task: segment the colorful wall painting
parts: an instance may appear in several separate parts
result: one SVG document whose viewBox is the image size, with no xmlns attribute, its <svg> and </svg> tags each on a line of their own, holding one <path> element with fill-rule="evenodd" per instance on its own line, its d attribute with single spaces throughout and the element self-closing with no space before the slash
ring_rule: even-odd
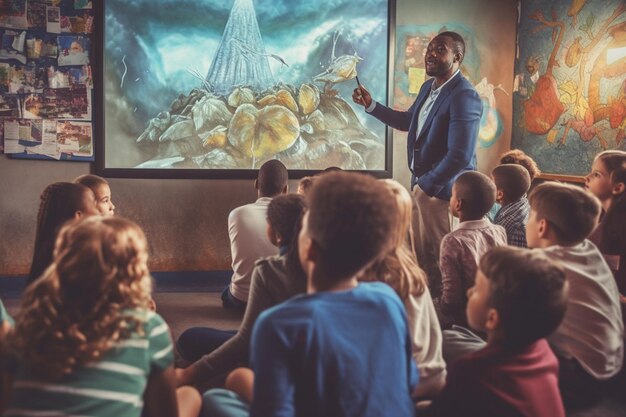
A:
<svg viewBox="0 0 626 417">
<path fill-rule="evenodd" d="M 557 0 L 549 2 L 534 0 L 522 1 L 518 38 L 519 46 L 514 89 L 514 119 L 512 147 L 522 149 L 534 158 L 545 173 L 572 176 L 580 176 L 587 173 L 596 154 L 605 149 L 626 149 L 626 4 L 621 0 Z"/>
</svg>

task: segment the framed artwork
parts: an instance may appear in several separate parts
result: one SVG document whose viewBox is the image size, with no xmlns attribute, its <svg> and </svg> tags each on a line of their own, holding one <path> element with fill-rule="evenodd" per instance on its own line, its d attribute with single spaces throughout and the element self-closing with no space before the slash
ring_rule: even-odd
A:
<svg viewBox="0 0 626 417">
<path fill-rule="evenodd" d="M 609 149 L 626 150 L 626 6 L 623 0 L 595 0 L 581 1 L 559 0 L 548 3 L 536 0 L 522 1 L 518 35 L 519 49 L 514 87 L 514 121 L 511 148 L 521 148 L 536 161 L 547 178 L 582 182 L 582 176 L 589 172 L 594 157 L 598 152 Z"/>
<path fill-rule="evenodd" d="M 96 34 L 97 62 L 95 70 L 97 105 L 95 119 L 97 170 L 102 175 L 115 177 L 174 178 L 254 178 L 260 165 L 267 160 L 277 158 L 286 165 L 292 178 L 310 174 L 331 166 L 367 172 L 380 176 L 391 176 L 391 129 L 366 114 L 363 108 L 351 102 L 352 90 L 357 86 L 356 75 L 379 102 L 388 103 L 392 63 L 394 0 L 364 0 L 357 6 L 347 0 L 309 0 L 294 2 L 283 0 L 214 0 L 169 2 L 164 0 L 104 0 L 93 3 L 100 20 Z"/>
</svg>

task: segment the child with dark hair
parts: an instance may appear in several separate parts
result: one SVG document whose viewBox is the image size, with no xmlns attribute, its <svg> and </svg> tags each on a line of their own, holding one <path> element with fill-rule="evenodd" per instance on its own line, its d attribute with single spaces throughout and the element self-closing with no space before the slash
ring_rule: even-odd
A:
<svg viewBox="0 0 626 417">
<path fill-rule="evenodd" d="M 115 206 L 112 201 L 111 194 L 111 190 L 108 182 L 103 178 L 99 176 L 91 174 L 78 176 L 74 181 L 74 183 L 80 184 L 85 186 L 92 190 L 96 198 L 96 205 L 101 215 L 106 216 L 114 215 L 115 210 Z"/>
<path fill-rule="evenodd" d="M 622 367 L 623 357 L 623 327 L 618 289 L 609 267 L 597 247 L 586 238 L 596 226 L 600 211 L 600 203 L 596 197 L 575 186 L 551 182 L 539 185 L 529 195 L 531 213 L 527 225 L 527 240 L 530 248 L 539 248 L 549 258 L 560 263 L 564 268 L 570 288 L 567 311 L 562 323 L 548 339 L 560 362 L 560 387 L 566 406 L 575 407 L 600 399 L 603 383 L 617 374 Z"/>
<path fill-rule="evenodd" d="M 510 247 L 500 247 L 487 252 L 481 259 L 474 285 L 468 292 L 467 314 L 470 326 L 487 333 L 487 342 L 484 348 L 467 356 L 458 359 L 449 371 L 447 385 L 425 414 L 429 416 L 466 416 L 499 417 L 504 416 L 565 417 L 557 382 L 558 362 L 545 339 L 560 323 L 564 315 L 567 302 L 567 284 L 563 270 L 541 253 Z"/>
<path fill-rule="evenodd" d="M 269 241 L 266 231 L 266 222 L 267 208 L 272 198 L 287 192 L 288 186 L 288 172 L 283 163 L 277 160 L 271 160 L 266 162 L 260 167 L 257 178 L 254 183 L 257 193 L 257 200 L 253 203 L 238 207 L 230 212 L 228 218 L 228 230 L 230 241 L 233 274 L 229 286 L 224 289 L 221 299 L 225 308 L 231 308 L 244 311 L 247 305 L 252 273 L 257 260 L 261 258 L 276 255 L 278 249 Z"/>
<path fill-rule="evenodd" d="M 240 380 L 240 393 L 253 393 L 251 408 L 231 391 L 213 390 L 204 395 L 203 414 L 209 416 L 242 415 L 263 416 L 286 415 L 313 416 L 414 416 L 414 408 L 411 393 L 417 381 L 416 367 L 412 359 L 410 338 L 403 306 L 393 289 L 381 282 L 357 283 L 357 274 L 392 247 L 388 233 L 394 226 L 396 206 L 394 199 L 384 184 L 362 174 L 340 172 L 322 175 L 310 192 L 309 205 L 299 237 L 299 257 L 307 278 L 308 294 L 296 297 L 263 313 L 257 321 L 252 338 L 251 363 L 254 373 L 243 371 L 247 377 Z"/>
<path fill-rule="evenodd" d="M 539 167 L 533 159 L 521 150 L 517 149 L 512 149 L 500 155 L 500 164 L 514 164 L 519 165 L 525 168 L 528 172 L 531 182 L 541 174 Z"/>
<path fill-rule="evenodd" d="M 626 151 L 611 150 L 602 152 L 596 156 L 591 171 L 585 178 L 585 188 L 599 199 L 602 205 L 602 213 L 600 223 L 589 238 L 601 251 L 614 273 L 623 304 L 626 303 L 626 259 Z M 626 318 L 626 306 L 623 306 L 624 315 Z"/>
<path fill-rule="evenodd" d="M 491 173 L 497 189 L 496 200 L 502 207 L 497 213 L 494 219 L 494 223 L 502 226 L 506 229 L 508 245 L 522 247 L 527 247 L 525 232 L 525 228 L 528 217 L 530 211 L 530 207 L 526 195 L 530 187 L 530 177 L 527 170 L 522 166 L 514 164 L 504 164 L 496 167 Z"/>
<path fill-rule="evenodd" d="M 530 178 L 530 188 L 534 187 L 533 181 L 542 173 L 535 161 L 521 150 L 517 149 L 512 149 L 502 154 L 499 161 L 500 164 L 514 164 L 519 165 L 526 169 Z M 496 202 L 487 215 L 489 219 L 494 220 L 496 215 L 502 206 L 496 201 Z"/>
<path fill-rule="evenodd" d="M 450 203 L 450 211 L 460 222 L 457 228 L 442 239 L 440 251 L 440 267 L 442 274 L 442 289 L 441 296 L 435 300 L 435 306 L 439 315 L 440 323 L 444 329 L 453 325 L 466 326 L 467 322 L 465 311 L 467 300 L 467 290 L 473 285 L 473 281 L 480 258 L 483 254 L 494 247 L 506 245 L 506 232 L 502 226 L 492 224 L 489 220 L 484 217 L 495 200 L 496 190 L 495 186 L 489 177 L 477 171 L 468 171 L 459 176 L 453 185 Z"/>
<path fill-rule="evenodd" d="M 97 208 L 94 194 L 89 188 L 79 184 L 64 182 L 57 182 L 47 186 L 41 195 L 38 215 L 33 258 L 29 274 L 26 281 L 28 285 L 37 279 L 52 262 L 53 250 L 58 230 L 68 220 L 81 218 L 85 216 L 100 214 Z"/>
<path fill-rule="evenodd" d="M 178 384 L 197 384 L 206 382 L 216 377 L 221 376 L 248 362 L 252 329 L 259 315 L 264 311 L 296 295 L 306 292 L 306 278 L 299 264 L 297 238 L 301 224 L 301 218 L 305 208 L 304 197 L 294 194 L 286 194 L 274 198 L 269 204 L 267 214 L 267 233 L 271 242 L 280 249 L 280 256 L 259 259 L 252 274 L 249 301 L 242 322 L 237 332 L 198 327 L 189 329 L 182 333 L 178 340 L 178 350 L 183 358 L 194 363 L 187 368 L 177 370 Z"/>
</svg>

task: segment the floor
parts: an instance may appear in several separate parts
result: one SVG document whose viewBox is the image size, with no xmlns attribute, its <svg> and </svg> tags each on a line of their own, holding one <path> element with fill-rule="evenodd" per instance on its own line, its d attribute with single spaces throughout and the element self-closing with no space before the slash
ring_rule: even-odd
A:
<svg viewBox="0 0 626 417">
<path fill-rule="evenodd" d="M 154 295 L 157 305 L 157 310 L 169 324 L 175 337 L 187 328 L 195 326 L 207 326 L 222 329 L 236 329 L 241 320 L 242 314 L 229 310 L 224 310 L 221 306 L 218 292 L 161 292 Z M 596 406 L 590 409 L 569 413 L 567 417 L 626 417 L 626 384 L 612 387 L 606 399 Z M 17 311 L 20 301 L 14 298 L 2 299 L 11 315 Z"/>
</svg>

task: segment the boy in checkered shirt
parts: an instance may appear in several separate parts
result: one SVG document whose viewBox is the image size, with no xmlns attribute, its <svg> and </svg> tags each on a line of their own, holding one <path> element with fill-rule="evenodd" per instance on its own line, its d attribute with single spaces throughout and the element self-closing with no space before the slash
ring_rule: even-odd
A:
<svg viewBox="0 0 626 417">
<path fill-rule="evenodd" d="M 494 223 L 503 226 L 506 231 L 508 245 L 525 248 L 527 245 L 525 229 L 529 214 L 530 208 L 526 195 L 530 187 L 531 180 L 528 171 L 520 165 L 514 164 L 503 164 L 498 166 L 491 172 L 497 189 L 496 200 L 502 207 L 495 216 Z"/>
</svg>

